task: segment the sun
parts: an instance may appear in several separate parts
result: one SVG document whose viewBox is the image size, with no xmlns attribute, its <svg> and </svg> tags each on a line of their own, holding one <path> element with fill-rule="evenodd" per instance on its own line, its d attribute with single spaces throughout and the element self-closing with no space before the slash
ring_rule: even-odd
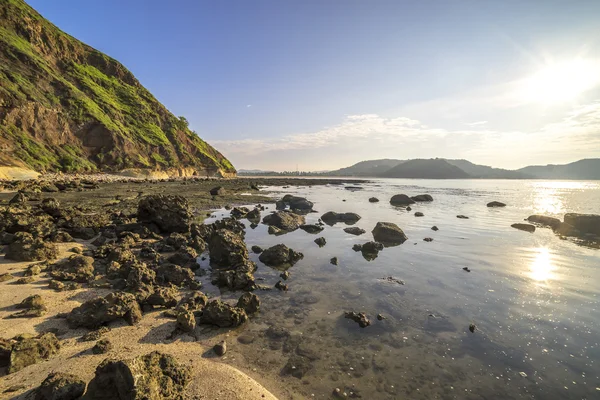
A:
<svg viewBox="0 0 600 400">
<path fill-rule="evenodd" d="M 546 65 L 536 73 L 522 81 L 522 89 L 521 93 L 523 100 L 548 104 L 566 102 L 574 99 L 581 94 L 591 89 L 600 83 L 600 63 L 596 61 L 581 59 L 552 63 Z"/>
</svg>

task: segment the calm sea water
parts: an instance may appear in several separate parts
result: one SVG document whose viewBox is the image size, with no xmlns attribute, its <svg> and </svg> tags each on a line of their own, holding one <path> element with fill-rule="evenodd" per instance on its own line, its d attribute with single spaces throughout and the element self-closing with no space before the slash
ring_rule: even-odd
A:
<svg viewBox="0 0 600 400">
<path fill-rule="evenodd" d="M 342 231 L 347 225 L 337 224 L 314 236 L 300 230 L 281 236 L 268 235 L 265 224 L 251 230 L 247 221 L 246 244 L 267 247 L 281 243 L 305 254 L 303 259 L 290 269 L 289 292 L 257 291 L 263 302 L 261 313 L 240 331 L 231 332 L 229 362 L 247 371 L 284 398 L 330 398 L 333 388 L 366 399 L 600 399 L 600 252 L 557 237 L 551 230 L 539 228 L 533 235 L 510 227 L 533 213 L 560 217 L 567 212 L 600 213 L 600 181 L 413 180 L 383 179 L 361 183 L 362 190 L 350 191 L 339 185 L 306 187 L 270 188 L 279 197 L 289 193 L 309 198 L 319 212 L 307 215 L 307 223 L 315 223 L 325 211 L 356 212 L 363 217 L 356 225 L 368 232 L 356 237 Z M 400 246 L 385 248 L 374 261 L 366 261 L 351 245 L 372 240 L 371 231 L 378 221 L 395 222 L 410 239 Z M 413 205 L 411 212 L 389 205 L 390 196 L 400 193 L 411 195 L 430 193 L 434 202 Z M 308 372 L 300 379 L 281 372 L 295 353 L 306 357 Z M 259 267 L 256 275 L 264 285 L 273 286 L 279 279 L 279 271 L 266 267 L 252 254 Z M 365 311 L 373 324 L 363 329 L 343 316 L 345 311 Z M 283 328 L 290 334 L 282 339 L 266 333 L 270 325 Z M 487 208 L 485 204 L 494 199 L 508 204 L 504 209 Z M 390 275 L 404 281 L 405 285 L 392 284 L 379 279 Z M 322 235 L 328 243 L 321 249 L 312 241 Z M 207 285 L 207 292 L 219 296 L 218 289 Z M 339 257 L 339 266 L 329 264 L 333 256 Z M 217 219 L 228 214 L 222 209 L 214 214 Z M 221 293 L 224 298 L 234 298 L 240 294 Z M 379 312 L 388 318 L 379 322 L 375 317 Z M 468 331 L 472 322 L 478 327 L 474 334 Z M 372 195 L 380 199 L 379 203 L 367 202 Z M 457 214 L 465 214 L 470 219 L 456 219 Z M 414 217 L 416 211 L 424 212 L 424 217 Z M 423 242 L 424 237 L 432 237 L 434 242 Z M 430 229 L 434 224 L 440 229 L 436 232 Z"/>
</svg>

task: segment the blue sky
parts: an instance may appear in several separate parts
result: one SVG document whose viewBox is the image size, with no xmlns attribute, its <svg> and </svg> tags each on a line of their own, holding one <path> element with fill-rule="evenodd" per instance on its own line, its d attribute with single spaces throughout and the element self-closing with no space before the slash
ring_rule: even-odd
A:
<svg viewBox="0 0 600 400">
<path fill-rule="evenodd" d="M 600 1 L 355 1 L 351 0 L 301 1 L 88 0 L 29 0 L 29 4 L 66 32 L 122 62 L 173 114 L 186 116 L 192 128 L 231 159 L 237 168 L 324 170 L 346 166 L 367 158 L 464 158 L 487 165 L 515 168 L 530 164 L 563 163 L 600 154 Z"/>
</svg>

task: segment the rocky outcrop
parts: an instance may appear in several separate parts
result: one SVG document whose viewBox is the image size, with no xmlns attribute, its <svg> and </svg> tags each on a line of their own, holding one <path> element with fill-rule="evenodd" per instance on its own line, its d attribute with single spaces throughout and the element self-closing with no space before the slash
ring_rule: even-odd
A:
<svg viewBox="0 0 600 400">
<path fill-rule="evenodd" d="M 396 224 L 388 222 L 378 222 L 372 232 L 375 241 L 382 243 L 385 245 L 395 245 L 404 243 L 408 239 L 404 233 Z"/>
<path fill-rule="evenodd" d="M 80 255 L 73 255 L 68 259 L 52 265 L 49 274 L 52 278 L 61 281 L 74 281 L 82 283 L 86 283 L 94 278 L 94 265 L 93 267 L 94 258 Z"/>
<path fill-rule="evenodd" d="M 86 395 L 90 400 L 106 400 L 110 399 L 125 400 L 183 400 L 184 390 L 191 380 L 191 374 L 190 369 L 179 364 L 173 356 L 158 352 L 153 352 L 146 355 L 124 360 L 108 359 L 104 361 L 97 367 L 94 378 L 90 381 Z"/>
<path fill-rule="evenodd" d="M 237 308 L 241 308 L 245 311 L 247 315 L 251 315 L 257 313 L 260 309 L 260 300 L 258 296 L 252 293 L 246 292 L 240 297 L 236 305 Z"/>
<path fill-rule="evenodd" d="M 564 223 L 569 225 L 573 227 L 582 233 L 596 235 L 600 236 L 600 215 L 590 214 L 567 213 L 564 217 Z"/>
<path fill-rule="evenodd" d="M 522 223 L 515 223 L 510 226 L 516 229 L 532 233 L 535 232 L 536 228 L 535 225 Z"/>
<path fill-rule="evenodd" d="M 121 292 L 107 294 L 107 297 L 90 300 L 75 308 L 67 315 L 67 321 L 71 328 L 85 327 L 91 329 L 95 329 L 112 321 L 122 318 L 132 326 L 141 320 L 142 315 L 140 307 L 133 294 Z"/>
<path fill-rule="evenodd" d="M 139 201 L 138 208 L 137 217 L 140 222 L 153 223 L 162 231 L 167 233 L 178 232 L 188 232 L 192 216 L 187 200 L 181 196 L 171 195 L 155 195 L 146 197 Z"/>
<path fill-rule="evenodd" d="M 361 216 L 355 213 L 348 212 L 346 213 L 338 213 L 330 211 L 322 215 L 321 218 L 322 221 L 331 226 L 335 225 L 337 223 L 344 223 L 348 225 L 354 224 L 360 220 Z"/>
<path fill-rule="evenodd" d="M 266 265 L 276 267 L 291 266 L 304 257 L 302 253 L 294 251 L 283 244 L 279 244 L 264 250 L 260 255 L 258 259 Z"/>
<path fill-rule="evenodd" d="M 411 196 L 410 199 L 416 202 L 431 202 L 433 201 L 433 197 L 431 195 L 427 194 L 420 194 L 422 195 Z"/>
<path fill-rule="evenodd" d="M 235 327 L 245 323 L 248 319 L 248 317 L 245 310 L 241 308 L 232 306 L 220 300 L 211 300 L 206 306 L 203 311 L 200 321 L 201 324 L 206 324 L 215 325 L 221 327 Z"/>
<path fill-rule="evenodd" d="M 404 194 L 398 194 L 393 196 L 390 200 L 390 204 L 394 206 L 405 206 L 410 205 L 415 203 L 415 200 L 412 199 L 408 196 Z"/>
<path fill-rule="evenodd" d="M 58 249 L 54 243 L 49 243 L 38 237 L 34 238 L 30 233 L 24 232 L 17 232 L 14 237 L 14 239 L 10 245 L 8 245 L 5 256 L 8 259 L 19 261 L 39 261 L 56 259 L 58 255 Z"/>
<path fill-rule="evenodd" d="M 4 339 L 0 339 L 0 366 L 8 367 L 8 373 L 14 373 L 26 367 L 48 359 L 59 352 L 60 348 L 60 342 L 53 333 L 46 333 L 35 337 L 28 335 L 21 335 L 9 340 Z"/>
<path fill-rule="evenodd" d="M 78 377 L 72 374 L 57 372 L 49 375 L 36 390 L 35 400 L 77 400 L 84 394 L 86 387 L 86 383 Z"/>
<path fill-rule="evenodd" d="M 267 225 L 272 226 L 284 231 L 289 232 L 293 231 L 299 228 L 301 225 L 305 224 L 305 217 L 291 212 L 281 211 L 276 212 L 268 215 L 263 218 L 262 222 Z"/>
<path fill-rule="evenodd" d="M 281 204 L 289 206 L 292 211 L 296 211 L 302 213 L 304 213 L 312 211 L 314 204 L 303 197 L 296 196 L 290 195 L 286 195 L 280 200 Z"/>
<path fill-rule="evenodd" d="M 540 215 L 532 215 L 527 218 L 527 220 L 533 223 L 535 223 L 541 226 L 549 227 L 553 229 L 558 229 L 562 223 L 558 218 Z"/>
</svg>

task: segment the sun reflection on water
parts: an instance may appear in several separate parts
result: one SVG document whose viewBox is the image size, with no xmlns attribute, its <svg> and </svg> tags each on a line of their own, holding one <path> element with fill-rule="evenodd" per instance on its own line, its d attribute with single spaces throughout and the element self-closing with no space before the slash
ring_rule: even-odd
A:
<svg viewBox="0 0 600 400">
<path fill-rule="evenodd" d="M 537 213 L 554 214 L 561 214 L 564 210 L 564 206 L 558 191 L 550 189 L 546 189 L 544 190 L 536 191 L 534 195 L 533 204 L 534 202 L 534 209 Z"/>
<path fill-rule="evenodd" d="M 535 257 L 532 261 L 530 268 L 530 276 L 533 280 L 538 281 L 545 281 L 550 280 L 554 278 L 553 272 L 555 269 L 550 251 L 546 248 L 538 248 Z"/>
</svg>

